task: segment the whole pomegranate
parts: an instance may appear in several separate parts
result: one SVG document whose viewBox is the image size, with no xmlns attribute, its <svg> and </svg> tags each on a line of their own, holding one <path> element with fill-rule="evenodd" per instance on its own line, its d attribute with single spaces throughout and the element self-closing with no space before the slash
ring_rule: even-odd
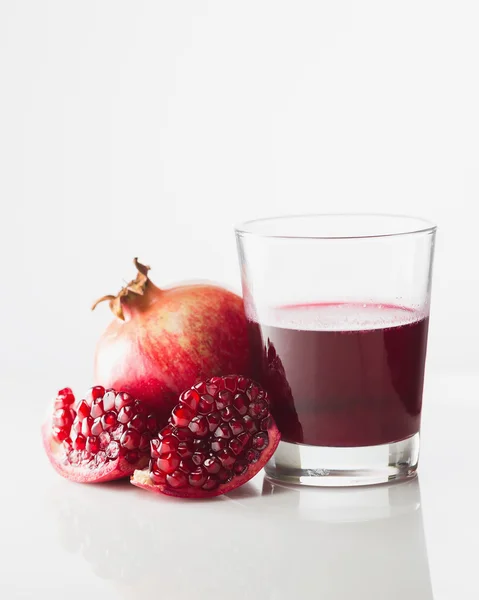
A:
<svg viewBox="0 0 479 600">
<path fill-rule="evenodd" d="M 157 288 L 148 277 L 149 267 L 143 265 L 135 258 L 134 263 L 138 273 L 136 278 L 127 285 L 115 296 L 106 296 L 98 300 L 94 305 L 107 300 L 115 317 L 98 342 L 95 356 L 94 379 L 96 385 L 123 390 L 144 402 L 150 410 L 155 410 L 161 425 L 166 423 L 180 393 L 198 381 L 213 376 L 221 376 L 236 372 L 249 375 L 250 369 L 247 327 L 242 298 L 218 286 L 204 284 L 184 285 L 167 289 Z"/>
</svg>

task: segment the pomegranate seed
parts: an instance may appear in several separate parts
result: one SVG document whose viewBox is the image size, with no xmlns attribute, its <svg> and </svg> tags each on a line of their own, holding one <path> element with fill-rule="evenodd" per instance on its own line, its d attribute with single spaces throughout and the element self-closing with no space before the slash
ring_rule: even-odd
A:
<svg viewBox="0 0 479 600">
<path fill-rule="evenodd" d="M 53 418 L 53 423 L 56 427 L 63 428 L 67 428 L 71 426 L 73 420 L 69 409 L 62 408 L 55 411 Z"/>
<path fill-rule="evenodd" d="M 156 470 L 151 470 L 149 474 L 151 481 L 156 485 L 161 485 L 165 483 L 166 483 L 166 475 L 160 471 Z"/>
<path fill-rule="evenodd" d="M 151 457 L 155 459 L 160 457 L 159 447 L 161 442 L 158 438 L 153 438 L 150 442 L 150 453 Z"/>
<path fill-rule="evenodd" d="M 234 436 L 238 435 L 244 431 L 244 429 L 243 425 L 241 421 L 237 419 L 232 419 L 229 424 L 230 427 L 232 432 Z"/>
<path fill-rule="evenodd" d="M 179 465 L 180 461 L 179 456 L 175 453 L 171 453 L 169 454 L 163 455 L 156 461 L 158 469 L 168 474 L 172 473 L 176 470 Z"/>
<path fill-rule="evenodd" d="M 212 477 L 213 476 L 208 476 L 205 483 L 201 486 L 202 489 L 206 491 L 211 491 L 218 487 L 219 483 L 216 478 Z"/>
<path fill-rule="evenodd" d="M 236 394 L 233 401 L 233 405 L 241 416 L 244 416 L 247 412 L 249 403 L 248 399 L 244 394 L 240 393 L 241 394 Z"/>
<path fill-rule="evenodd" d="M 226 468 L 230 469 L 234 464 L 236 460 L 235 456 L 234 455 L 230 450 L 226 449 L 225 450 L 221 450 L 217 455 L 222 464 L 224 468 Z"/>
<path fill-rule="evenodd" d="M 58 392 L 57 395 L 57 400 L 62 406 L 66 407 L 72 405 L 75 400 L 74 394 L 70 388 L 64 388 Z"/>
<path fill-rule="evenodd" d="M 139 446 L 139 450 L 142 452 L 148 452 L 150 447 L 150 439 L 149 435 L 145 434 L 142 434 L 140 440 Z"/>
<path fill-rule="evenodd" d="M 156 433 L 158 426 L 156 417 L 153 415 L 148 415 L 146 423 L 146 426 L 149 432 L 154 433 Z"/>
<path fill-rule="evenodd" d="M 219 482 L 223 484 L 231 480 L 232 476 L 231 473 L 226 470 L 227 469 L 221 468 L 217 475 L 217 480 L 218 478 Z"/>
<path fill-rule="evenodd" d="M 179 468 L 182 471 L 188 474 L 192 472 L 196 469 L 196 466 L 190 458 L 185 458 L 180 461 Z"/>
<path fill-rule="evenodd" d="M 214 406 L 214 398 L 210 395 L 202 395 L 198 406 L 198 410 L 199 414 L 208 414 L 213 410 Z"/>
<path fill-rule="evenodd" d="M 99 434 L 103 432 L 103 427 L 101 423 L 101 419 L 102 418 L 98 417 L 99 418 L 94 420 L 91 427 L 90 432 L 91 435 L 101 435 Z"/>
<path fill-rule="evenodd" d="M 166 436 L 161 439 L 158 451 L 159 454 L 167 454 L 176 451 L 179 445 L 178 439 L 173 436 Z"/>
<path fill-rule="evenodd" d="M 93 418 L 97 418 L 102 416 L 104 413 L 103 405 L 103 401 L 100 399 L 93 402 L 91 408 L 90 413 Z"/>
<path fill-rule="evenodd" d="M 259 393 L 259 388 L 254 384 L 253 384 L 247 389 L 246 393 L 251 402 L 253 402 L 258 397 Z"/>
<path fill-rule="evenodd" d="M 103 430 L 102 422 L 100 417 L 99 417 L 94 420 L 94 421 L 91 428 L 91 434 L 97 436 L 101 434 Z"/>
<path fill-rule="evenodd" d="M 139 446 L 141 436 L 138 431 L 131 429 L 127 429 L 121 438 L 120 442 L 122 446 L 128 450 L 136 450 Z"/>
<path fill-rule="evenodd" d="M 119 423 L 126 424 L 130 422 L 134 415 L 134 407 L 130 405 L 126 405 L 128 406 L 125 406 L 119 411 L 117 419 Z"/>
<path fill-rule="evenodd" d="M 86 443 L 86 450 L 94 454 L 98 452 L 100 448 L 100 444 L 98 438 L 98 437 L 93 435 L 88 437 Z"/>
<path fill-rule="evenodd" d="M 194 487 L 200 487 L 204 484 L 206 480 L 206 476 L 202 468 L 201 467 L 191 472 L 188 480 L 190 485 Z"/>
<path fill-rule="evenodd" d="M 228 391 L 229 389 L 232 393 L 236 392 L 237 387 L 237 378 L 234 376 L 228 376 L 223 378 L 222 378 L 224 386 Z"/>
<path fill-rule="evenodd" d="M 192 462 L 197 466 L 201 466 L 206 459 L 206 455 L 204 453 L 200 452 L 195 452 L 192 457 Z"/>
<path fill-rule="evenodd" d="M 188 481 L 186 475 L 180 471 L 175 472 L 167 475 L 166 480 L 168 484 L 172 487 L 176 489 L 181 488 L 186 486 Z"/>
<path fill-rule="evenodd" d="M 158 434 L 158 435 L 160 439 L 167 436 L 174 435 L 176 434 L 177 428 L 170 424 L 163 428 Z"/>
<path fill-rule="evenodd" d="M 209 395 L 214 397 L 218 392 L 219 390 L 218 386 L 210 382 L 206 384 L 206 390 L 208 394 Z"/>
<path fill-rule="evenodd" d="M 238 439 L 234 439 L 229 443 L 229 447 L 231 450 L 236 456 L 240 454 L 243 449 L 243 445 L 241 443 Z"/>
<path fill-rule="evenodd" d="M 215 437 L 228 439 L 231 438 L 231 431 L 228 425 L 226 424 L 222 424 L 218 426 L 219 427 L 215 430 L 214 435 Z"/>
<path fill-rule="evenodd" d="M 117 423 L 117 418 L 115 413 L 111 411 L 105 413 L 101 418 L 102 425 L 105 430 L 111 430 Z"/>
<path fill-rule="evenodd" d="M 82 450 L 85 448 L 86 440 L 84 436 L 80 434 L 79 433 L 73 441 L 73 445 L 76 450 Z"/>
<path fill-rule="evenodd" d="M 197 438 L 192 440 L 193 446 L 195 450 L 195 452 L 198 451 L 203 451 L 207 450 L 207 440 L 201 438 Z"/>
<path fill-rule="evenodd" d="M 207 385 L 215 386 L 217 390 L 221 390 L 224 389 L 224 384 L 221 377 L 217 376 L 213 376 L 215 377 L 211 377 L 207 383 Z"/>
<path fill-rule="evenodd" d="M 261 429 L 262 431 L 266 431 L 270 428 L 272 427 L 273 423 L 272 417 L 268 416 L 261 421 Z"/>
<path fill-rule="evenodd" d="M 218 398 L 216 401 L 216 405 L 218 410 L 222 410 L 223 409 L 227 406 L 231 405 L 233 398 L 233 396 L 231 392 L 227 390 L 223 390 L 218 393 Z"/>
<path fill-rule="evenodd" d="M 139 453 L 136 451 L 128 451 L 125 456 L 125 460 L 131 464 L 134 464 L 138 462 L 139 458 Z"/>
<path fill-rule="evenodd" d="M 88 404 L 90 404 L 96 400 L 103 397 L 105 393 L 105 389 L 101 386 L 93 386 L 87 393 L 85 399 Z"/>
<path fill-rule="evenodd" d="M 237 440 L 241 443 L 243 448 L 244 448 L 247 446 L 251 439 L 251 436 L 247 433 L 245 432 L 238 435 Z"/>
<path fill-rule="evenodd" d="M 90 417 L 86 417 L 82 422 L 81 431 L 82 435 L 86 437 L 90 435 L 91 431 L 91 427 L 93 424 L 93 419 Z"/>
<path fill-rule="evenodd" d="M 190 409 L 185 406 L 178 405 L 173 409 L 172 414 L 172 420 L 174 424 L 178 427 L 182 428 L 183 427 L 187 427 L 192 418 L 193 418 L 194 414 Z"/>
<path fill-rule="evenodd" d="M 260 418 L 265 417 L 268 413 L 268 406 L 264 400 L 259 400 L 251 404 L 248 410 L 248 414 L 253 417 Z"/>
<path fill-rule="evenodd" d="M 207 391 L 206 383 L 204 382 L 199 382 L 199 383 L 194 385 L 193 387 L 197 390 L 200 395 L 205 394 Z"/>
<path fill-rule="evenodd" d="M 181 429 L 175 428 L 173 432 L 174 436 L 180 441 L 187 441 L 191 439 L 192 435 L 188 428 Z"/>
<path fill-rule="evenodd" d="M 66 452 L 70 452 L 73 448 L 73 446 L 72 441 L 70 437 L 68 437 L 64 440 L 63 441 L 63 446 Z"/>
<path fill-rule="evenodd" d="M 116 395 L 115 400 L 115 407 L 117 411 L 119 411 L 123 408 L 127 406 L 132 404 L 134 400 L 132 396 L 126 392 L 121 392 Z"/>
<path fill-rule="evenodd" d="M 119 456 L 120 452 L 120 446 L 118 442 L 116 441 L 111 441 L 108 445 L 106 449 L 106 453 L 107 457 L 113 460 L 117 458 Z"/>
<path fill-rule="evenodd" d="M 238 414 L 236 410 L 232 407 L 230 406 L 225 407 L 227 408 L 222 409 L 220 413 L 222 420 L 226 422 L 230 421 L 233 417 L 238 416 Z"/>
<path fill-rule="evenodd" d="M 82 421 L 75 419 L 72 426 L 72 432 L 77 433 L 75 434 L 81 433 Z"/>
<path fill-rule="evenodd" d="M 244 377 L 240 377 L 237 381 L 237 385 L 236 386 L 238 391 L 243 392 L 245 392 L 248 388 L 250 383 L 248 379 Z"/>
<path fill-rule="evenodd" d="M 216 438 L 218 439 L 214 439 L 211 443 L 211 450 L 214 452 L 218 452 L 226 448 L 228 444 L 226 440 L 221 438 Z"/>
<path fill-rule="evenodd" d="M 262 401 L 257 401 L 259 402 L 252 402 L 249 407 L 248 412 L 249 415 L 254 418 L 258 418 L 259 417 L 262 410 Z M 264 401 L 263 405 L 265 405 Z"/>
<path fill-rule="evenodd" d="M 197 391 L 192 389 L 188 389 L 180 395 L 179 400 L 182 404 L 194 411 L 196 411 L 200 402 L 200 396 Z"/>
<path fill-rule="evenodd" d="M 79 420 L 82 420 L 90 415 L 90 408 L 88 404 L 87 404 L 85 400 L 82 400 L 79 405 L 77 409 L 77 416 Z"/>
<path fill-rule="evenodd" d="M 191 457 L 193 455 L 194 451 L 194 447 L 192 443 L 190 442 L 180 442 L 178 445 L 177 451 L 180 457 L 185 458 Z"/>
<path fill-rule="evenodd" d="M 246 454 L 246 458 L 249 463 L 253 463 L 257 462 L 259 458 L 259 454 L 258 451 L 251 449 L 249 450 L 248 450 Z"/>
<path fill-rule="evenodd" d="M 209 428 L 207 419 L 203 416 L 197 416 L 199 417 L 194 417 L 191 421 L 188 426 L 191 432 L 201 437 L 207 435 Z"/>
<path fill-rule="evenodd" d="M 242 475 L 247 470 L 248 466 L 246 462 L 242 460 L 238 460 L 235 464 L 233 469 L 235 474 L 238 475 Z"/>
<path fill-rule="evenodd" d="M 130 423 L 129 426 L 135 429 L 139 432 L 142 433 L 146 428 L 146 419 L 144 415 L 138 414 L 133 417 L 133 418 Z"/>
<path fill-rule="evenodd" d="M 211 433 L 212 432 L 217 428 L 221 421 L 221 417 L 219 413 L 220 412 L 215 412 L 209 415 L 208 414 L 207 420 L 209 425 L 209 429 Z"/>
<path fill-rule="evenodd" d="M 208 474 L 215 474 L 219 472 L 221 468 L 221 464 L 220 463 L 217 459 L 213 457 L 210 457 L 205 460 L 203 465 Z"/>
<path fill-rule="evenodd" d="M 68 438 L 68 431 L 62 428 L 54 427 L 52 430 L 52 434 L 54 438 L 57 442 L 62 442 Z"/>
<path fill-rule="evenodd" d="M 243 422 L 247 431 L 251 434 L 253 434 L 257 432 L 258 431 L 258 427 L 255 420 L 251 418 L 251 417 L 247 415 L 247 416 L 243 417 Z"/>
<path fill-rule="evenodd" d="M 253 448 L 254 448 L 258 450 L 263 450 L 267 445 L 269 440 L 268 438 L 268 434 L 265 432 L 261 432 L 257 434 L 256 434 L 253 439 Z"/>
<path fill-rule="evenodd" d="M 105 412 L 112 411 L 115 407 L 115 399 L 116 395 L 115 391 L 111 390 L 107 390 L 104 396 L 103 397 L 103 407 Z"/>
</svg>

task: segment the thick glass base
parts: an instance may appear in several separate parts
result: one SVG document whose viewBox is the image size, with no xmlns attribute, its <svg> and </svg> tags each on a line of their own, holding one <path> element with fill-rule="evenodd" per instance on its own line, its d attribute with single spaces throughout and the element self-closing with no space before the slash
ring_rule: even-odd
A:
<svg viewBox="0 0 479 600">
<path fill-rule="evenodd" d="M 365 447 L 325 447 L 281 442 L 272 458 L 265 467 L 266 475 L 270 478 L 281 482 L 314 486 L 345 487 L 378 484 L 415 477 L 419 455 L 419 433 L 403 440 L 388 444 Z"/>
</svg>

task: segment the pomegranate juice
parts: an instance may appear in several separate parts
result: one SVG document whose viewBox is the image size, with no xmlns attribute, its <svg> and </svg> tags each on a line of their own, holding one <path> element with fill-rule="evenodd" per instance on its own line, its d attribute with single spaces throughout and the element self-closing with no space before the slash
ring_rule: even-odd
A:
<svg viewBox="0 0 479 600">
<path fill-rule="evenodd" d="M 266 323 L 248 322 L 256 378 L 266 387 L 272 398 L 273 413 L 284 441 L 313 445 L 343 447 L 372 446 L 401 440 L 419 432 L 428 324 L 428 319 L 410 309 L 397 306 L 373 304 L 338 304 L 289 306 L 275 309 Z"/>
</svg>

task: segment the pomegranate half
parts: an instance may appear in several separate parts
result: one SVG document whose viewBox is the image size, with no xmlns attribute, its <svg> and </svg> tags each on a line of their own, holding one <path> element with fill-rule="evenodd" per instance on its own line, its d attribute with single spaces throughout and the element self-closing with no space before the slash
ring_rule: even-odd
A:
<svg viewBox="0 0 479 600">
<path fill-rule="evenodd" d="M 93 308 L 100 302 L 107 300 L 115 317 L 98 342 L 95 355 L 94 376 L 95 383 L 105 387 L 125 390 L 157 411 L 160 425 L 165 425 L 181 391 L 210 376 L 221 376 L 233 372 L 249 374 L 250 364 L 247 325 L 242 299 L 237 295 L 218 286 L 202 284 L 184 285 L 163 290 L 155 286 L 148 277 L 149 268 L 134 260 L 138 273 L 136 279 L 127 285 L 115 296 L 106 296 L 97 301 Z"/>
<path fill-rule="evenodd" d="M 77 402 L 70 388 L 66 388 L 58 392 L 54 405 L 53 414 L 42 427 L 42 434 L 45 450 L 52 465 L 62 476 L 70 480 L 83 483 L 98 483 L 126 477 L 132 474 L 135 469 L 141 468 L 148 464 L 150 453 L 150 443 L 152 436 L 158 432 L 157 416 L 148 413 L 145 406 L 129 394 L 97 386 L 90 389 L 85 398 Z"/>
<path fill-rule="evenodd" d="M 195 385 L 181 394 L 177 406 L 173 409 L 169 422 L 151 442 L 151 458 L 148 469 L 135 471 L 131 480 L 132 484 L 151 491 L 186 498 L 202 498 L 221 495 L 241 486 L 259 472 L 273 454 L 280 440 L 280 434 L 271 416 L 268 395 L 258 384 L 247 378 L 239 376 L 212 377 Z"/>
</svg>

